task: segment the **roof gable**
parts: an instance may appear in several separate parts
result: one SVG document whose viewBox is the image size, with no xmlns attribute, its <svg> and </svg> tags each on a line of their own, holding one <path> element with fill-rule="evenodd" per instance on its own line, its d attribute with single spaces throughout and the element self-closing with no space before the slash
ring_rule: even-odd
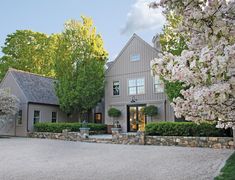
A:
<svg viewBox="0 0 235 180">
<path fill-rule="evenodd" d="M 133 34 L 133 35 L 126 44 L 118 55 L 115 59 L 115 60 L 110 62 L 110 66 L 108 66 L 108 69 L 106 71 L 106 75 L 111 71 L 113 67 L 115 67 L 117 63 L 121 58 L 124 53 L 125 55 L 125 53 L 131 45 L 132 44 L 136 42 L 137 40 L 138 44 L 139 44 L 143 45 L 141 46 L 148 50 L 148 52 L 153 53 L 151 54 L 156 54 L 156 55 L 160 52 L 155 48 L 153 47 L 141 38 L 136 34 Z"/>
<path fill-rule="evenodd" d="M 41 76 L 36 74 L 31 73 L 13 69 L 9 69 L 10 72 L 25 95 L 29 102 L 36 103 L 44 104 L 59 105 L 59 102 L 55 91 L 54 84 L 56 81 L 55 79 Z"/>
</svg>

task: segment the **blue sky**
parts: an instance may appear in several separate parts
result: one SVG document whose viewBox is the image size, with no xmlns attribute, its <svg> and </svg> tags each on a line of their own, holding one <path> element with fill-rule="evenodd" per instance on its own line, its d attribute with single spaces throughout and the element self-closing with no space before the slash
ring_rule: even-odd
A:
<svg viewBox="0 0 235 180">
<path fill-rule="evenodd" d="M 150 43 L 152 38 L 156 33 L 161 31 L 162 26 L 164 23 L 164 19 L 159 10 L 153 10 L 148 8 L 147 5 L 150 0 L 8 0 L 0 2 L 0 21 L 1 25 L 0 30 L 0 46 L 3 46 L 7 34 L 13 33 L 17 30 L 28 29 L 35 31 L 42 32 L 47 34 L 56 33 L 63 31 L 64 22 L 69 19 L 80 19 L 81 14 L 92 18 L 97 29 L 97 32 L 100 33 L 104 41 L 105 47 L 109 53 L 110 60 L 114 59 L 134 32 L 141 36 L 145 40 Z"/>
</svg>

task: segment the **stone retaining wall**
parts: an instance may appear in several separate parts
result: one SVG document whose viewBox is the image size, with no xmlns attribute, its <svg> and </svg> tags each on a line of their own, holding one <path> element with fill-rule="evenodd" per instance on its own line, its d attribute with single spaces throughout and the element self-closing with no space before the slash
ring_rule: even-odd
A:
<svg viewBox="0 0 235 180">
<path fill-rule="evenodd" d="M 145 136 L 144 132 L 132 133 L 125 133 L 113 132 L 112 135 L 112 139 L 87 138 L 81 135 L 80 133 L 76 132 L 51 133 L 45 132 L 36 132 L 32 133 L 29 133 L 28 136 L 34 138 L 57 139 L 61 140 L 76 141 L 89 142 L 104 143 L 121 144 L 125 144 L 148 145 L 155 145 L 172 146 L 195 147 L 203 147 L 220 149 L 222 148 L 233 149 L 234 147 L 233 137 L 193 137 L 171 136 Z"/>
<path fill-rule="evenodd" d="M 223 148 L 232 149 L 233 149 L 233 138 L 231 137 L 191 137 L 171 136 L 146 136 L 145 139 L 145 144 L 148 145 L 157 145 L 174 146 L 193 147 L 203 147 L 219 149 Z"/>
</svg>

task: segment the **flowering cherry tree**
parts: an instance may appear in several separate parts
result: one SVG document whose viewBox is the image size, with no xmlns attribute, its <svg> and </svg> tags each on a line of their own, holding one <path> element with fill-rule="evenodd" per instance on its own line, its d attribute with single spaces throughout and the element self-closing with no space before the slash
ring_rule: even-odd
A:
<svg viewBox="0 0 235 180">
<path fill-rule="evenodd" d="M 7 122 L 11 120 L 11 118 L 9 117 L 16 115 L 16 114 L 19 110 L 19 99 L 15 96 L 11 94 L 5 90 L 0 89 L 0 128 L 2 128 Z"/>
<path fill-rule="evenodd" d="M 198 122 L 202 120 L 213 121 L 218 121 L 217 127 L 224 128 L 235 127 L 235 97 L 233 88 L 231 82 L 232 76 L 229 70 L 235 63 L 235 0 L 162 0 L 158 3 L 154 2 L 149 5 L 154 8 L 163 7 L 164 9 L 163 13 L 166 15 L 172 12 L 182 16 L 182 22 L 175 28 L 175 32 L 180 33 L 186 38 L 187 49 L 182 51 L 181 55 L 177 56 L 167 52 L 162 52 L 159 57 L 151 61 L 152 71 L 153 75 L 158 75 L 171 82 L 179 81 L 189 88 L 184 89 L 180 91 L 181 96 L 174 99 L 172 104 L 177 117 L 184 116 L 186 120 Z"/>
</svg>

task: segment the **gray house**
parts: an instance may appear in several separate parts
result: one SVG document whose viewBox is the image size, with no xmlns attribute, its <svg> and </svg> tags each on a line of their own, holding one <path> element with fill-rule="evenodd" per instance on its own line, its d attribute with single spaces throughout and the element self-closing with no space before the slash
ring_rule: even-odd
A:
<svg viewBox="0 0 235 180">
<path fill-rule="evenodd" d="M 108 112 L 109 108 L 114 107 L 121 111 L 121 116 L 117 119 L 121 126 L 123 132 L 133 132 L 144 129 L 146 123 L 152 121 L 175 121 L 174 113 L 166 96 L 164 93 L 164 84 L 156 77 L 152 77 L 150 72 L 150 61 L 156 57 L 157 57 L 159 46 L 157 35 L 153 38 L 154 48 L 135 34 L 134 34 L 114 61 L 107 63 L 105 91 L 105 95 L 101 102 L 95 107 L 89 115 L 90 122 L 99 123 L 104 123 L 111 126 L 113 125 L 113 119 L 108 116 Z M 9 121 L 8 127 L 0 128 L 0 135 L 4 134 L 9 135 L 26 136 L 28 131 L 33 131 L 34 122 L 75 122 L 79 120 L 79 114 L 73 114 L 68 116 L 59 109 L 59 103 L 54 88 L 55 79 L 44 77 L 40 75 L 13 69 L 9 69 L 0 85 L 0 89 L 8 89 L 13 94 L 17 96 L 20 100 L 20 110 L 16 120 Z M 149 105 L 154 105 L 158 107 L 158 115 L 151 120 L 142 113 L 142 108 Z"/>
<path fill-rule="evenodd" d="M 0 134 L 22 136 L 26 136 L 28 131 L 32 131 L 34 123 L 47 121 L 48 122 L 76 121 L 78 121 L 78 115 L 74 114 L 69 117 L 59 109 L 59 105 L 57 96 L 56 96 L 54 88 L 54 84 L 55 80 L 51 78 L 45 77 L 39 75 L 18 70 L 10 68 L 6 74 L 0 85 L 0 88 L 9 90 L 12 94 L 16 95 L 20 100 L 20 110 L 16 121 L 10 121 L 10 123 L 0 130 Z"/>
<path fill-rule="evenodd" d="M 133 132 L 144 129 L 146 123 L 150 121 L 150 118 L 144 116 L 141 110 L 144 107 L 150 105 L 154 105 L 158 107 L 158 115 L 151 120 L 154 121 L 174 121 L 174 113 L 166 96 L 164 93 L 164 86 L 162 82 L 156 76 L 155 78 L 151 76 L 150 61 L 156 57 L 158 53 L 159 43 L 157 42 L 158 38 L 156 37 L 153 38 L 154 48 L 138 36 L 134 34 L 122 50 L 114 61 L 109 63 L 106 75 L 105 98 L 105 124 L 112 125 L 114 121 L 108 115 L 108 109 L 112 107 L 119 109 L 122 113 L 118 120 L 124 132 Z"/>
</svg>

